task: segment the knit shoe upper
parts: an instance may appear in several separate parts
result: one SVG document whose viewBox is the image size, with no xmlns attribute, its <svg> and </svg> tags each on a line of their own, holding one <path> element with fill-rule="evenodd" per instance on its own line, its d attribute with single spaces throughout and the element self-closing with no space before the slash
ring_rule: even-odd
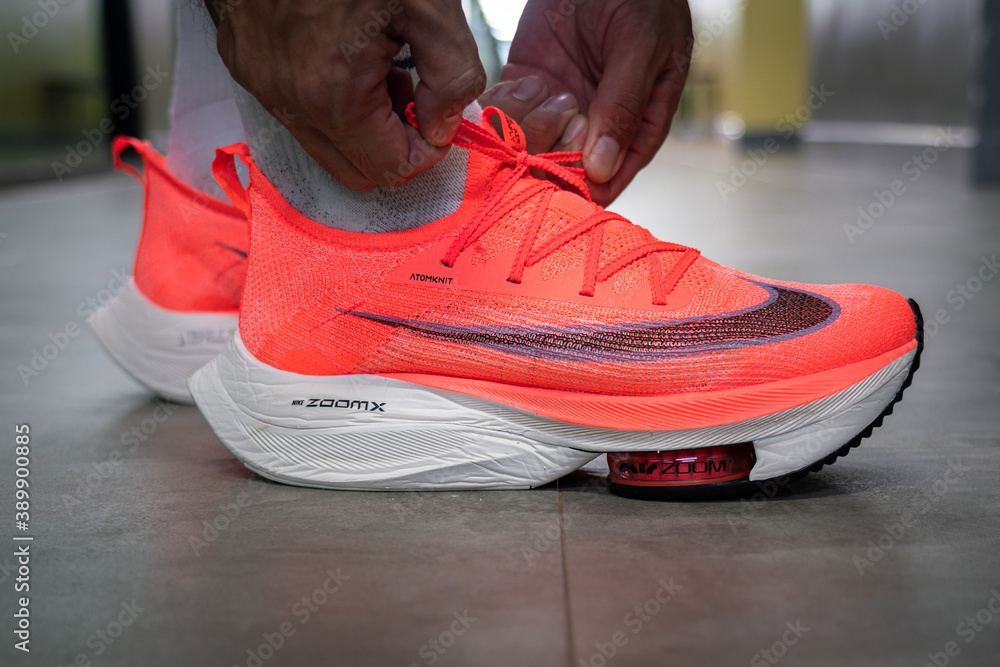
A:
<svg viewBox="0 0 1000 667">
<path fill-rule="evenodd" d="M 219 150 L 213 169 L 228 195 L 251 216 L 250 263 L 239 322 L 240 339 L 257 359 L 275 368 L 303 375 L 376 374 L 463 391 L 482 381 L 522 390 L 579 392 L 608 397 L 663 397 L 705 392 L 731 392 L 831 373 L 904 352 L 916 344 L 914 315 L 905 299 L 892 291 L 867 285 L 811 285 L 762 279 L 712 262 L 690 247 L 658 241 L 645 229 L 591 202 L 580 171 L 562 165 L 580 160 L 579 152 L 529 156 L 517 125 L 496 109 L 488 108 L 480 125 L 464 119 L 453 149 L 469 151 L 465 200 L 455 213 L 417 229 L 383 234 L 361 234 L 333 230 L 308 219 L 291 208 L 254 165 L 246 146 L 238 144 Z M 244 191 L 235 173 L 234 154 L 250 165 L 250 187 Z M 555 181 L 533 178 L 532 168 L 550 173 Z M 506 131 L 497 134 L 489 121 L 498 115 Z"/>
<path fill-rule="evenodd" d="M 146 141 L 120 136 L 115 138 L 112 148 L 115 166 L 134 175 L 145 187 L 145 205 L 143 226 L 136 254 L 133 276 L 137 287 L 151 301 L 162 308 L 185 312 L 234 312 L 238 310 L 247 269 L 248 226 L 245 214 L 232 205 L 209 196 L 188 185 L 167 170 L 164 158 Z M 143 157 L 145 168 L 142 174 L 119 158 L 121 153 L 129 145 Z"/>
</svg>

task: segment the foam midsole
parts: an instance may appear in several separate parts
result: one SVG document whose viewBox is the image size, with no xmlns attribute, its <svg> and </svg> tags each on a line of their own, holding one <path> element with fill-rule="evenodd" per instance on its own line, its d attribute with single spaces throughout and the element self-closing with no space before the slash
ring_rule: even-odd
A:
<svg viewBox="0 0 1000 667">
<path fill-rule="evenodd" d="M 481 397 L 562 421 L 594 427 L 630 430 L 672 430 L 717 426 L 744 421 L 807 404 L 849 388 L 875 374 L 898 359 L 911 358 L 918 344 L 914 340 L 900 347 L 874 358 L 827 371 L 774 382 L 731 389 L 664 396 L 609 396 L 509 385 L 489 381 L 416 374 L 391 374 L 383 376 L 413 384 Z"/>
<path fill-rule="evenodd" d="M 191 402 L 187 381 L 191 374 L 222 352 L 237 328 L 237 313 L 185 312 L 169 310 L 155 304 L 140 291 L 131 278 L 127 285 L 89 319 L 89 323 L 100 341 L 118 364 L 139 381 L 170 399 Z"/>
<path fill-rule="evenodd" d="M 751 476 L 752 480 L 798 470 L 836 450 L 874 420 L 889 403 L 905 379 L 916 352 L 915 346 L 876 368 L 871 374 L 836 392 L 804 404 L 737 422 L 693 428 L 645 430 L 603 428 L 563 421 L 494 400 L 377 375 L 305 376 L 276 369 L 254 359 L 237 335 L 213 364 L 220 383 L 243 419 L 262 428 L 272 426 L 295 431 L 377 438 L 379 433 L 418 425 L 422 428 L 459 428 L 508 434 L 541 443 L 594 452 L 656 451 L 748 442 L 756 443 L 758 461 Z"/>
</svg>

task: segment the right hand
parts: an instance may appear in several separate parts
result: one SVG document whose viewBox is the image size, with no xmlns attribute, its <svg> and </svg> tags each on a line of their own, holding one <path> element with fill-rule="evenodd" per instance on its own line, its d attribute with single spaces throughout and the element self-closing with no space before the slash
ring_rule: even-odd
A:
<svg viewBox="0 0 1000 667">
<path fill-rule="evenodd" d="M 539 76 L 529 76 L 517 80 L 501 82 L 480 95 L 479 103 L 484 109 L 489 106 L 497 107 L 519 124 L 524 134 L 527 152 L 533 154 L 582 150 L 587 134 L 587 117 L 582 114 L 575 96 L 571 93 L 551 95 L 548 85 Z M 499 122 L 495 119 L 495 127 L 499 130 Z"/>
<path fill-rule="evenodd" d="M 463 110 L 484 90 L 486 77 L 459 0 L 228 0 L 205 0 L 218 29 L 217 48 L 232 77 L 283 123 L 307 152 L 338 181 L 355 192 L 368 191 L 378 185 L 401 185 L 443 158 L 459 126 Z M 409 73 L 393 66 L 393 59 L 405 43 L 410 45 L 420 82 L 414 91 Z M 410 101 L 415 101 L 419 132 L 407 123 L 401 114 Z"/>
</svg>

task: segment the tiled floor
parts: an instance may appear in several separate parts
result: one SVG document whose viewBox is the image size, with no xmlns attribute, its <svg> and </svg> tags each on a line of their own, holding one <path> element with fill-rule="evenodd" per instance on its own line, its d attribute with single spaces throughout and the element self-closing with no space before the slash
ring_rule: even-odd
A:
<svg viewBox="0 0 1000 667">
<path fill-rule="evenodd" d="M 964 184 L 968 155 L 958 149 L 935 153 L 927 171 L 914 172 L 906 163 L 924 149 L 806 146 L 797 153 L 787 148 L 751 169 L 752 157 L 708 144 L 672 142 L 615 207 L 669 240 L 693 244 L 715 260 L 770 277 L 817 282 L 876 282 L 917 298 L 929 318 L 939 315 L 915 382 L 887 424 L 848 457 L 773 498 L 744 501 L 665 504 L 624 500 L 606 492 L 599 463 L 538 491 L 386 494 L 309 490 L 273 484 L 250 474 L 223 449 L 195 408 L 160 403 L 116 369 L 82 327 L 91 300 L 106 298 L 130 263 L 141 211 L 141 191 L 124 176 L 106 175 L 0 191 L 0 504 L 5 543 L 0 555 L 3 665 L 344 665 L 602 666 L 607 665 L 923 665 L 934 659 L 961 666 L 996 665 L 1000 659 L 1000 285 L 994 258 L 1000 251 L 1000 192 L 977 191 Z M 31 654 L 14 651 L 14 427 L 31 425 Z M 846 230 L 898 178 L 907 190 L 865 229 Z M 59 350 L 38 375 L 22 378 L 18 369 L 51 342 Z M 731 169 L 753 172 L 745 184 Z M 952 291 L 966 284 L 970 299 Z"/>
</svg>

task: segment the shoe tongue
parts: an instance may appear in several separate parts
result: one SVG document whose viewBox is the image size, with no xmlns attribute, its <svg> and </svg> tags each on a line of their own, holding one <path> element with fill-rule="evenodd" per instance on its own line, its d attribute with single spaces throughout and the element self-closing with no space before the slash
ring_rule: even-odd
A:
<svg viewBox="0 0 1000 667">
<path fill-rule="evenodd" d="M 598 211 L 598 206 L 570 191 L 558 191 L 553 193 L 531 250 L 535 252 L 565 230 Z M 540 202 L 534 197 L 506 215 L 479 239 L 476 264 L 481 263 L 505 250 L 516 247 L 521 243 Z M 603 223 L 602 261 L 607 261 L 611 254 L 636 247 L 652 240 L 651 234 L 642 228 L 623 221 L 612 220 Z M 564 270 L 580 262 L 589 243 L 588 239 L 591 232 L 586 232 L 555 251 L 549 257 Z M 531 186 L 535 181 L 530 178 L 524 178 L 512 186 L 509 196 L 513 196 L 523 189 Z"/>
<path fill-rule="evenodd" d="M 554 194 L 550 203 L 547 221 L 539 235 L 541 242 L 536 242 L 536 248 L 541 246 L 543 236 L 549 238 L 561 232 L 566 228 L 597 212 L 599 207 L 576 194 L 574 191 L 562 190 Z M 626 246 L 630 248 L 653 240 L 651 234 L 639 226 L 620 220 L 610 220 L 602 223 L 603 242 L 602 246 L 605 250 L 612 247 L 622 248 Z M 582 235 L 583 239 L 591 232 Z"/>
</svg>

